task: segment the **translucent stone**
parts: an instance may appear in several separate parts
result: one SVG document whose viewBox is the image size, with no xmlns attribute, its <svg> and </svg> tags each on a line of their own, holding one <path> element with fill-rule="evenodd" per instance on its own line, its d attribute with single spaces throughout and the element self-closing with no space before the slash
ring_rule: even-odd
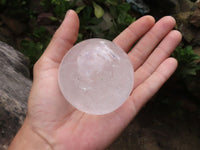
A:
<svg viewBox="0 0 200 150">
<path fill-rule="evenodd" d="M 59 70 L 59 76 L 58 78 L 61 91 L 66 100 L 76 108 L 81 111 L 91 114 L 97 115 L 101 115 L 109 113 L 115 110 L 121 106 L 126 100 L 130 94 L 133 88 L 133 80 L 134 74 L 133 67 L 126 53 L 122 49 L 112 42 L 104 39 L 95 38 L 83 41 L 79 43 L 72 47 L 64 57 L 61 63 Z"/>
</svg>

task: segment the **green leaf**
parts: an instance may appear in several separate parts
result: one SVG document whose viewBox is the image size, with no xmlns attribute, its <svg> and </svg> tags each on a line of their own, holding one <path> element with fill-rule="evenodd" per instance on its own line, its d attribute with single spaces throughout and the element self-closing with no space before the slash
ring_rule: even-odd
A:
<svg viewBox="0 0 200 150">
<path fill-rule="evenodd" d="M 124 3 L 119 5 L 118 4 L 117 8 L 119 12 L 123 12 L 121 11 L 125 12 L 128 12 L 130 9 L 130 4 L 126 3 Z"/>
<path fill-rule="evenodd" d="M 100 18 L 99 19 L 95 17 L 91 18 L 88 22 L 89 24 L 96 25 L 102 22 L 103 20 L 104 19 Z"/>
<path fill-rule="evenodd" d="M 118 17 L 117 20 L 117 21 L 119 24 L 128 25 L 135 21 L 135 18 L 133 18 L 128 14 L 124 12 L 121 12 Z"/>
<path fill-rule="evenodd" d="M 76 11 L 75 9 L 76 13 L 79 13 L 87 6 L 83 5 L 85 6 L 81 6 L 77 8 L 76 7 Z"/>
<path fill-rule="evenodd" d="M 22 46 L 21 52 L 25 55 L 30 58 L 31 64 L 31 68 L 33 65 L 38 59 L 42 54 L 44 49 L 43 43 L 31 41 L 26 40 L 22 40 L 21 43 L 21 48 Z"/>
<path fill-rule="evenodd" d="M 105 4 L 106 3 L 112 5 L 117 5 L 119 3 L 115 0 L 106 0 Z"/>
<path fill-rule="evenodd" d="M 77 43 L 83 40 L 83 34 L 82 33 L 78 33 Z"/>
<path fill-rule="evenodd" d="M 116 7 L 114 6 L 109 6 L 109 11 L 112 17 L 117 18 L 118 16 L 118 12 Z"/>
<path fill-rule="evenodd" d="M 175 51 L 173 52 L 172 56 L 176 58 L 178 60 L 179 64 L 177 71 L 176 71 L 178 75 L 182 78 L 186 78 L 187 76 L 196 75 L 196 72 L 200 69 L 197 63 L 197 60 L 200 59 L 200 57 L 196 54 L 194 52 L 192 48 L 192 46 L 188 46 L 184 48 L 182 47 L 177 47 Z"/>
<path fill-rule="evenodd" d="M 5 5 L 7 1 L 8 0 L 0 0 L 0 4 L 3 5 Z"/>
<path fill-rule="evenodd" d="M 53 21 L 58 21 L 58 19 L 56 17 L 52 16 L 48 18 Z"/>
<path fill-rule="evenodd" d="M 97 18 L 101 18 L 104 14 L 104 12 L 103 8 L 94 2 L 93 1 L 94 13 Z"/>
<path fill-rule="evenodd" d="M 45 27 L 43 26 L 39 26 L 41 27 L 34 28 L 34 29 L 33 33 L 32 33 L 35 38 L 40 38 L 44 36 L 45 34 L 46 36 L 47 31 Z"/>
<path fill-rule="evenodd" d="M 184 73 L 188 75 L 196 75 L 197 73 L 196 74 L 196 69 L 194 68 L 188 68 L 187 71 L 186 69 Z"/>
<path fill-rule="evenodd" d="M 26 1 L 24 1 L 23 0 L 22 5 L 26 5 Z"/>
</svg>

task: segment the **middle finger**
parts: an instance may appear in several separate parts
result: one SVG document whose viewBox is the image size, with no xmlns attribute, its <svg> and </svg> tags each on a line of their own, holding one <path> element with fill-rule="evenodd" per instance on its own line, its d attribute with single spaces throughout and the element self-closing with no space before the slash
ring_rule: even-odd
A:
<svg viewBox="0 0 200 150">
<path fill-rule="evenodd" d="M 165 17 L 164 17 L 157 22 L 152 28 L 149 32 L 147 32 L 144 36 L 135 46 L 128 54 L 131 61 L 133 65 L 134 70 L 136 70 L 142 65 L 153 50 L 166 35 L 172 30 L 176 23 L 174 18 L 169 16 Z"/>
</svg>

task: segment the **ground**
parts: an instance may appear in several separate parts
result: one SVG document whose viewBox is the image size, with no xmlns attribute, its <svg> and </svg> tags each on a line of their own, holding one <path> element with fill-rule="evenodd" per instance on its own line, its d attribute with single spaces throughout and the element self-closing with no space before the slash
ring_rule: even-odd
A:
<svg viewBox="0 0 200 150">
<path fill-rule="evenodd" d="M 199 150 L 200 144 L 200 115 L 196 112 L 191 112 L 185 111 L 181 108 L 177 108 L 164 105 L 157 105 L 153 102 L 149 102 L 142 110 L 138 115 L 135 120 L 134 119 L 118 139 L 112 144 L 108 150 L 130 150 L 134 149 L 137 150 Z"/>
</svg>

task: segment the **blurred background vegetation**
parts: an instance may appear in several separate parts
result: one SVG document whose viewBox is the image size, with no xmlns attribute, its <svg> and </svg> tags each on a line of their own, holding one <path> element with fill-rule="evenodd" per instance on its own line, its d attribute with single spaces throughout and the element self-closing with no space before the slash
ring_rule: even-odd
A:
<svg viewBox="0 0 200 150">
<path fill-rule="evenodd" d="M 77 42 L 81 41 L 85 39 L 96 37 L 112 40 L 130 24 L 140 17 L 144 15 L 146 10 L 147 14 L 149 9 L 140 7 L 134 1 L 128 0 L 127 1 L 121 0 L 97 0 L 93 1 L 89 0 L 39 0 L 34 1 L 28 0 L 0 0 L 0 12 L 2 13 L 1 18 L 5 24 L 7 24 L 14 32 L 14 37 L 18 36 L 17 47 L 23 53 L 30 58 L 30 69 L 33 65 L 41 55 L 48 44 L 53 34 L 58 27 L 62 21 L 68 9 L 74 9 L 78 13 L 80 20 L 80 30 Z M 179 68 L 176 74 L 184 78 L 190 75 L 195 75 L 196 71 L 200 69 L 196 62 L 199 58 L 199 56 L 193 52 L 191 44 L 182 42 L 181 46 L 178 47 L 175 52 L 172 56 L 176 57 L 179 62 Z"/>
<path fill-rule="evenodd" d="M 176 29 L 182 32 L 183 36 L 183 39 L 181 43 L 176 49 L 172 55 L 174 57 L 178 60 L 179 64 L 177 71 L 153 99 L 151 102 L 155 106 L 163 108 L 169 106 L 173 111 L 172 116 L 176 113 L 180 117 L 185 116 L 188 111 L 196 114 L 200 119 L 200 56 L 199 58 L 200 50 L 200 2 L 197 0 L 165 0 L 161 1 L 157 0 L 152 1 L 148 0 L 84 0 L 0 0 L 0 40 L 4 41 L 12 45 L 18 49 L 30 59 L 30 71 L 47 46 L 53 34 L 61 23 L 68 9 L 73 9 L 78 13 L 80 20 L 80 29 L 77 42 L 79 42 L 85 39 L 97 37 L 111 40 L 121 32 L 130 24 L 140 17 L 149 14 L 154 16 L 157 20 L 166 15 L 171 15 L 176 18 L 177 22 Z"/>
</svg>

